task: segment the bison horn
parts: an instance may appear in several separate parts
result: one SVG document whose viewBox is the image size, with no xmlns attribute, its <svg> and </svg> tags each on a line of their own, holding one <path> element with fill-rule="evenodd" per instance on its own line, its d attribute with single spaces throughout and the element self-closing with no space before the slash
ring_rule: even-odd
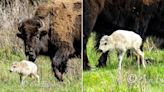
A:
<svg viewBox="0 0 164 92">
<path fill-rule="evenodd" d="M 41 26 L 40 27 L 38 30 L 40 31 L 45 30 L 45 24 L 40 18 L 39 22 Z"/>
<path fill-rule="evenodd" d="M 19 30 L 19 28 L 21 28 L 23 24 L 22 21 L 23 20 L 18 19 L 18 27 L 19 32 L 21 32 L 21 30 Z"/>
<path fill-rule="evenodd" d="M 21 32 L 20 28 L 22 27 L 22 23 L 21 21 L 18 25 L 18 29 L 20 33 Z"/>
<path fill-rule="evenodd" d="M 21 33 L 23 33 L 22 26 L 23 26 L 23 22 L 19 22 L 18 25 L 18 31 Z"/>
</svg>

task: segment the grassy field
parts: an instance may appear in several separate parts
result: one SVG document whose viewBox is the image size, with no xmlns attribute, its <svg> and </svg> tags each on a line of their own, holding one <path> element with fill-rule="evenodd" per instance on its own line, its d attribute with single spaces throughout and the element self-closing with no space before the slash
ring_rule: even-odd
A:
<svg viewBox="0 0 164 92">
<path fill-rule="evenodd" d="M 164 50 L 154 49 L 151 50 L 147 47 L 152 47 L 146 43 L 144 47 L 145 54 L 145 58 L 149 58 L 149 60 L 146 69 L 144 69 L 141 65 L 141 68 L 139 70 L 136 61 L 133 57 L 129 57 L 128 59 L 125 55 L 124 57 L 122 65 L 122 81 L 121 85 L 118 85 L 116 81 L 117 79 L 117 69 L 118 63 L 115 51 L 111 52 L 110 57 L 107 61 L 107 67 L 103 68 L 97 68 L 94 66 L 98 63 L 98 59 L 101 54 L 101 53 L 96 52 L 96 51 L 93 46 L 94 46 L 94 34 L 89 40 L 88 44 L 87 45 L 87 51 L 89 58 L 90 63 L 92 67 L 91 71 L 84 71 L 83 74 L 83 87 L 84 92 L 163 92 L 164 86 L 164 71 L 163 73 L 164 67 Z"/>
<path fill-rule="evenodd" d="M 54 76 L 51 67 L 51 63 L 48 57 L 43 57 L 43 56 L 38 58 L 36 62 L 37 66 L 38 64 L 39 74 L 41 79 L 40 83 L 37 83 L 37 81 L 29 77 L 30 78 L 27 78 L 24 86 L 20 86 L 19 83 L 19 75 L 15 73 L 10 73 L 9 71 L 10 65 L 11 67 L 12 62 L 21 60 L 26 58 L 25 57 L 23 51 L 19 51 L 15 52 L 8 48 L 1 48 L 0 51 L 0 92 L 81 92 L 82 88 L 82 84 L 81 79 L 82 79 L 81 75 L 81 63 L 80 59 L 77 59 L 77 58 L 69 60 L 67 72 L 64 77 L 64 82 L 58 82 Z"/>
</svg>

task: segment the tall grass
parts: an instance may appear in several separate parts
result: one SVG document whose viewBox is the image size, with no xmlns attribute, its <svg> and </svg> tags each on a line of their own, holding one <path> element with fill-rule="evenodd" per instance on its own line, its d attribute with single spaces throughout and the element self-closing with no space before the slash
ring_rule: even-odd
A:
<svg viewBox="0 0 164 92">
<path fill-rule="evenodd" d="M 107 67 L 103 68 L 96 68 L 95 65 L 98 64 L 98 59 L 101 54 L 102 53 L 98 53 L 93 46 L 94 46 L 95 42 L 95 34 L 92 34 L 92 35 L 88 42 L 87 47 L 87 51 L 90 63 L 91 63 L 92 69 L 91 71 L 85 71 L 83 74 L 83 78 L 84 92 L 163 92 L 164 86 L 164 71 L 163 73 L 164 65 L 164 61 L 163 63 L 164 57 L 164 50 L 160 50 L 156 48 L 154 44 L 153 45 L 152 40 L 150 37 L 144 45 L 145 57 L 149 63 L 148 62 L 147 66 L 145 70 L 142 66 L 140 67 L 142 68 L 138 69 L 136 59 L 133 57 L 131 57 L 127 58 L 125 54 L 122 65 L 122 81 L 121 85 L 118 85 L 117 82 L 117 78 L 118 72 L 117 70 L 118 66 L 118 62 L 115 50 L 111 52 L 107 61 Z"/>
</svg>

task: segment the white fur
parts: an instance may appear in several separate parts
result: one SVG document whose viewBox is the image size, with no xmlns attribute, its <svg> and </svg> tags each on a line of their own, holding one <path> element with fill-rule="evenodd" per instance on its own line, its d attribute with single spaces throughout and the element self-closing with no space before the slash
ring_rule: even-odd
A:
<svg viewBox="0 0 164 92">
<path fill-rule="evenodd" d="M 37 74 L 38 68 L 37 70 L 37 65 L 35 63 L 25 60 L 23 60 L 19 62 L 15 62 L 13 63 L 11 68 L 10 69 L 11 72 L 15 72 L 20 74 L 20 80 L 22 85 L 23 83 L 23 82 L 26 77 L 31 75 L 32 76 L 36 77 L 39 83 L 39 75 Z"/>
<path fill-rule="evenodd" d="M 141 36 L 131 31 L 121 30 L 117 30 L 114 32 L 109 36 L 106 35 L 101 38 L 99 48 L 104 54 L 107 50 L 108 51 L 115 49 L 117 50 L 118 54 L 118 60 L 119 62 L 118 67 L 119 73 L 120 75 L 121 67 L 121 66 L 123 58 L 124 55 L 127 50 L 127 49 L 131 49 L 134 50 L 137 56 L 138 65 L 139 63 L 140 58 L 141 58 L 143 66 L 144 67 L 145 67 L 144 58 L 144 54 L 140 49 L 140 48 L 142 44 L 142 38 L 140 37 Z"/>
</svg>

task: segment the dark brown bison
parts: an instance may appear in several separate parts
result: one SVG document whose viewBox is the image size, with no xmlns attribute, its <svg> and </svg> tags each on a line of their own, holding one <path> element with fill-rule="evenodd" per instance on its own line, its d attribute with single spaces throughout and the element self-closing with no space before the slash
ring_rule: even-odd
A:
<svg viewBox="0 0 164 92">
<path fill-rule="evenodd" d="M 148 36 L 152 36 L 164 37 L 164 32 L 163 28 L 164 24 L 164 1 L 162 0 L 84 0 L 84 26 L 83 38 L 84 40 L 84 56 L 83 54 L 84 61 L 83 68 L 86 69 L 90 69 L 89 63 L 88 60 L 86 53 L 86 44 L 89 36 L 92 31 L 94 31 L 98 34 L 96 36 L 97 46 L 101 37 L 105 34 L 109 35 L 114 31 L 118 29 L 132 30 L 140 35 L 144 40 Z M 106 62 L 108 54 L 108 52 L 102 54 L 99 60 L 98 67 L 106 66 Z"/>
<path fill-rule="evenodd" d="M 49 56 L 52 61 L 52 66 L 55 76 L 59 81 L 63 81 L 63 74 L 66 70 L 67 62 L 69 58 L 75 55 L 80 55 L 81 51 L 81 13 L 80 8 L 76 10 L 74 6 L 79 5 L 80 7 L 81 3 L 81 2 L 77 0 L 72 1 L 68 2 L 57 1 L 50 5 L 47 4 L 39 6 L 35 13 L 34 17 L 29 19 L 23 20 L 23 21 L 19 23 L 19 28 L 18 26 L 19 33 L 16 35 L 24 41 L 25 49 L 25 53 L 29 60 L 34 62 L 39 55 L 44 55 Z"/>
</svg>

